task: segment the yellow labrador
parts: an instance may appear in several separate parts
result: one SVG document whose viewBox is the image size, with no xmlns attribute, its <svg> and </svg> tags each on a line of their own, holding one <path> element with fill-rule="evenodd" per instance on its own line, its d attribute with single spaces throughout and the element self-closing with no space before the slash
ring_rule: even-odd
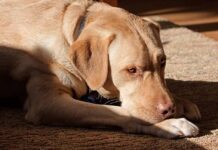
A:
<svg viewBox="0 0 218 150">
<path fill-rule="evenodd" d="M 190 120 L 200 120 L 200 114 L 196 105 L 188 101 L 174 101 L 166 86 L 164 78 L 164 71 L 166 59 L 160 39 L 158 26 L 150 20 L 143 20 L 139 17 L 129 13 L 122 9 L 110 6 L 106 4 L 84 0 L 73 1 L 69 0 L 1 0 L 0 5 L 0 66 L 1 80 L 7 82 L 1 85 L 1 96 L 12 95 L 12 91 L 4 91 L 6 86 L 12 86 L 12 81 L 25 83 L 28 96 L 25 103 L 25 107 L 27 111 L 25 117 L 27 121 L 37 124 L 62 125 L 83 126 L 97 126 L 101 125 L 110 126 L 116 126 L 121 128 L 127 132 L 149 134 L 169 138 L 173 138 L 191 136 L 196 136 L 199 131 L 198 127 L 184 118 L 172 118 L 184 116 Z M 109 98 L 119 97 L 122 103 L 121 107 L 105 105 L 98 105 L 84 102 L 78 100 L 90 90 L 95 90 L 104 97 Z"/>
</svg>

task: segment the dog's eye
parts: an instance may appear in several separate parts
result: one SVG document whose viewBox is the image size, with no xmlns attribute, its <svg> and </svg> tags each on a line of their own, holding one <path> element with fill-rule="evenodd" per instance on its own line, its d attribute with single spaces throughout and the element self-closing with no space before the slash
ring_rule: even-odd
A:
<svg viewBox="0 0 218 150">
<path fill-rule="evenodd" d="M 160 64 L 162 68 L 165 67 L 166 63 L 166 58 L 164 57 L 163 56 L 160 60 Z"/>
<path fill-rule="evenodd" d="M 128 71 L 128 72 L 132 74 L 137 73 L 137 68 L 136 67 L 132 67 L 126 70 Z"/>
</svg>

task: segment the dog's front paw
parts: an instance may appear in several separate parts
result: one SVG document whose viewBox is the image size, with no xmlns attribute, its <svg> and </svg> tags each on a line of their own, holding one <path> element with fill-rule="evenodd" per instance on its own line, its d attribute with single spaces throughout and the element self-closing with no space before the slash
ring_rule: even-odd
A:
<svg viewBox="0 0 218 150">
<path fill-rule="evenodd" d="M 184 114 L 187 119 L 195 121 L 199 121 L 201 119 L 201 115 L 199 109 L 197 105 L 191 102 L 189 102 L 185 104 L 184 109 Z"/>
<path fill-rule="evenodd" d="M 166 138 L 175 138 L 190 137 L 198 135 L 199 131 L 199 128 L 195 125 L 184 118 L 180 118 L 178 119 L 171 119 L 165 120 L 161 122 L 154 125 L 152 129 L 153 133 L 151 134 Z"/>
<path fill-rule="evenodd" d="M 178 102 L 177 105 L 177 117 L 185 116 L 188 119 L 194 121 L 199 121 L 201 118 L 201 116 L 198 106 L 192 102 L 188 100 L 178 99 L 180 100 L 176 102 Z"/>
</svg>

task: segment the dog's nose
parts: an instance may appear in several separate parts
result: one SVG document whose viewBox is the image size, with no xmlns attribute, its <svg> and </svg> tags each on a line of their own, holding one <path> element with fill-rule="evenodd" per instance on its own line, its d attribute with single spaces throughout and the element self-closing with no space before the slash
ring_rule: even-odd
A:
<svg viewBox="0 0 218 150">
<path fill-rule="evenodd" d="M 165 103 L 163 104 L 159 104 L 157 108 L 160 115 L 165 119 L 170 117 L 174 115 L 175 113 L 175 106 L 171 103 Z"/>
</svg>

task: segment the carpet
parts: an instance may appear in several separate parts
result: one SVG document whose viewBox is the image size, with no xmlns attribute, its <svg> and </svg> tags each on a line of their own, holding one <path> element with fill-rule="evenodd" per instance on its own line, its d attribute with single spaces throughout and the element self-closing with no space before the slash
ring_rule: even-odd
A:
<svg viewBox="0 0 218 150">
<path fill-rule="evenodd" d="M 163 19 L 157 18 L 162 28 L 161 31 L 161 36 L 167 57 L 166 77 L 168 86 L 172 92 L 181 97 L 189 99 L 194 102 L 199 106 L 203 117 L 201 122 L 197 124 L 200 128 L 200 134 L 198 137 L 173 140 L 163 139 L 146 135 L 125 134 L 115 129 L 90 129 L 63 127 L 35 126 L 27 123 L 24 119 L 24 114 L 20 108 L 12 107 L 0 106 L 0 149 L 79 149 L 145 149 L 172 150 L 176 149 L 185 150 L 192 149 L 207 150 L 218 150 L 218 42 L 208 38 L 200 34 L 171 23 Z"/>
</svg>

